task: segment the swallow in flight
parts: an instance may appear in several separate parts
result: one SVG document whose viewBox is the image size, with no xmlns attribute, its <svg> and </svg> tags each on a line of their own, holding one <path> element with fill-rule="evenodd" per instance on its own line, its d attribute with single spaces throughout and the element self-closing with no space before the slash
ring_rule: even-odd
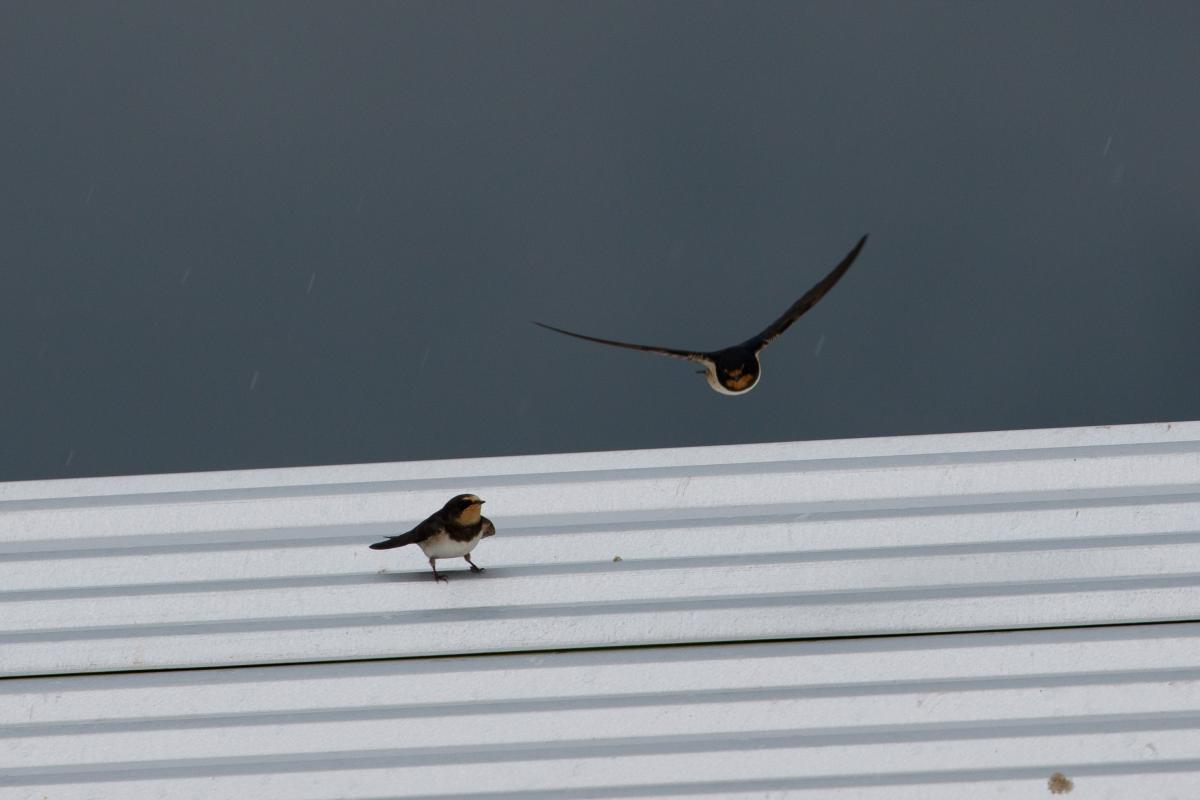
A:
<svg viewBox="0 0 1200 800">
<path fill-rule="evenodd" d="M 760 351 L 783 333 L 801 316 L 815 305 L 841 278 L 853 263 L 866 242 L 867 236 L 863 236 L 855 246 L 835 268 L 760 333 L 739 344 L 719 350 L 706 352 L 683 350 L 629 343 L 584 335 L 537 322 L 539 326 L 559 333 L 588 341 L 674 357 L 702 364 L 709 385 L 717 392 L 727 395 L 745 394 L 756 385 L 761 374 Z"/>
<path fill-rule="evenodd" d="M 448 581 L 447 577 L 437 572 L 436 559 L 464 557 L 473 572 L 485 571 L 471 560 L 470 554 L 481 539 L 495 534 L 495 528 L 492 522 L 481 514 L 481 506 L 485 501 L 472 494 L 461 494 L 452 498 L 439 510 L 424 520 L 411 530 L 370 545 L 371 550 L 384 550 L 417 543 L 427 557 L 432 568 L 435 581 Z"/>
</svg>

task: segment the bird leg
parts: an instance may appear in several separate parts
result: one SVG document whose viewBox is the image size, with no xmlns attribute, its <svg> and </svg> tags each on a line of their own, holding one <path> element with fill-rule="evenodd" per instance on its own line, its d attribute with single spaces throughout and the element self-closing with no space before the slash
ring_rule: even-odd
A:
<svg viewBox="0 0 1200 800">
<path fill-rule="evenodd" d="M 472 572 L 480 572 L 484 571 L 484 568 L 478 566 L 473 562 L 468 554 L 463 557 L 469 563 Z"/>
<path fill-rule="evenodd" d="M 436 568 L 436 558 L 429 558 L 429 562 L 433 571 L 434 580 L 437 581 L 448 582 L 448 578 L 446 576 L 439 574 Z"/>
</svg>

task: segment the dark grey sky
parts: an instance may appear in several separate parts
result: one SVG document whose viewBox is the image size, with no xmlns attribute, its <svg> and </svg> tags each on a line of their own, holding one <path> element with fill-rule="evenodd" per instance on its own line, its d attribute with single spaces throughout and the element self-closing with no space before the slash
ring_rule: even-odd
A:
<svg viewBox="0 0 1200 800">
<path fill-rule="evenodd" d="M 1200 418 L 1200 189 L 1200 3 L 777 2 L 41 3 L 0 4 L 0 480 L 1190 419 Z M 687 348 L 719 348 L 753 334 L 816 281 L 867 231 L 872 237 L 857 264 L 821 304 L 764 353 L 764 380 L 745 397 L 720 397 L 686 363 L 574 341 L 533 327 L 532 318 L 602 336 Z"/>
</svg>

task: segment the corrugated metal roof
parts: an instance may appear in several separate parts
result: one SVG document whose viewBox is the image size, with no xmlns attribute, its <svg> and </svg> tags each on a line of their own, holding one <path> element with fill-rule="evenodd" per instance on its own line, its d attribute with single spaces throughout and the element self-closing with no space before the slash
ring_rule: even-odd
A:
<svg viewBox="0 0 1200 800">
<path fill-rule="evenodd" d="M 13 722 L 3 732 L 0 798 L 28 797 L 36 789 L 57 800 L 100 797 L 253 798 L 502 797 L 796 796 L 805 797 L 1042 797 L 1055 772 L 1078 785 L 1080 798 L 1195 797 L 1200 781 L 1200 624 L 1024 632 L 437 659 L 18 680 L 0 684 L 0 716 Z"/>
<path fill-rule="evenodd" d="M 1044 796 L 1056 771 L 1094 797 L 1195 796 L 1200 790 L 1200 624 L 1200 574 L 1200 422 L 1149 425 L 46 482 L 0 485 L 0 675 L 0 798 L 253 796 L 266 798 L 483 797 L 939 797 Z M 449 585 L 434 584 L 419 550 L 369 551 L 366 544 L 411 525 L 461 490 L 483 495 L 499 532 L 475 552 L 487 574 L 450 570 Z M 589 648 L 667 644 L 694 646 L 615 651 Z"/>
<path fill-rule="evenodd" d="M 645 644 L 987 629 L 1200 618 L 1200 424 L 1051 432 L 1040 448 L 1031 434 L 938 436 L 848 443 L 842 456 L 832 443 L 500 459 L 431 467 L 438 477 L 417 477 L 415 465 L 352 468 L 353 481 L 319 483 L 320 469 L 280 471 L 255 484 L 253 476 L 176 476 L 139 495 L 140 478 L 90 482 L 75 496 L 63 496 L 55 484 L 9 488 L 0 519 L 0 639 L 6 676 Z M 435 586 L 419 550 L 371 552 L 368 542 L 420 520 L 453 493 L 470 490 L 483 495 L 500 532 L 476 551 L 486 575 L 452 573 L 449 585 Z"/>
</svg>

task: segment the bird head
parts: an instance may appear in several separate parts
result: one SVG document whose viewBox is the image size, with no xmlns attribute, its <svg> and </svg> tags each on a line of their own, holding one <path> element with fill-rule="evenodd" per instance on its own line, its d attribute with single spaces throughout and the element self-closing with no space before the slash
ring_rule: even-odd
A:
<svg viewBox="0 0 1200 800">
<path fill-rule="evenodd" d="M 743 357 L 735 359 L 721 358 L 719 353 L 717 359 L 705 361 L 705 370 L 701 371 L 712 389 L 724 395 L 738 395 L 748 393 L 757 383 L 762 370 L 757 353 L 753 353 L 750 357 Z"/>
<path fill-rule="evenodd" d="M 460 494 L 450 499 L 445 505 L 443 509 L 450 517 L 460 524 L 469 525 L 477 524 L 481 515 L 481 506 L 485 501 L 473 494 Z"/>
</svg>

